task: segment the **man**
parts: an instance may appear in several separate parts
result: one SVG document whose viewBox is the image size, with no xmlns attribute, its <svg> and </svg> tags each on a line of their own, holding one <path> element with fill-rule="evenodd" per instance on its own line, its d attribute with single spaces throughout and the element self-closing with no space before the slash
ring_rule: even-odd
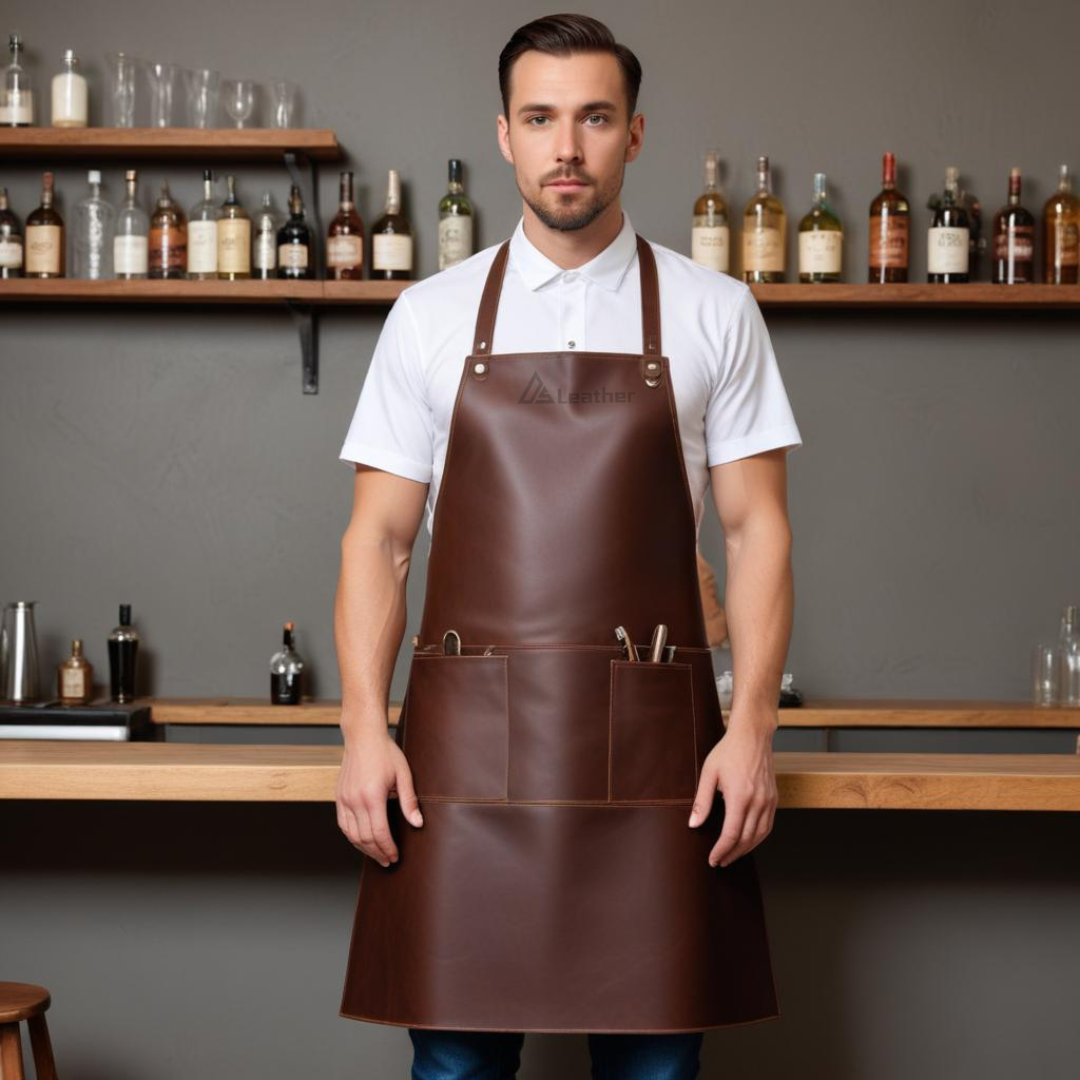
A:
<svg viewBox="0 0 1080 1080">
<path fill-rule="evenodd" d="M 641 70 L 636 57 L 593 18 L 557 14 L 521 27 L 500 56 L 499 143 L 523 198 L 523 216 L 511 238 L 403 291 L 388 315 L 341 456 L 355 465 L 354 511 L 343 541 L 335 620 L 343 690 L 344 754 L 337 795 L 338 826 L 364 854 L 341 1016 L 408 1026 L 414 1049 L 413 1078 L 514 1076 L 525 1031 L 587 1032 L 595 1074 L 629 1079 L 696 1077 L 703 1030 L 780 1016 L 752 851 L 770 832 L 777 801 L 771 744 L 793 607 L 784 453 L 801 442 L 760 313 L 748 287 L 637 235 L 619 202 L 624 170 L 643 146 L 644 117 L 635 111 Z M 695 548 L 709 482 L 728 548 L 727 611 L 735 674 L 734 699 L 724 731 L 702 612 Z M 406 623 L 405 585 L 425 505 L 431 540 L 424 611 L 396 737 L 387 735 L 388 689 Z"/>
</svg>

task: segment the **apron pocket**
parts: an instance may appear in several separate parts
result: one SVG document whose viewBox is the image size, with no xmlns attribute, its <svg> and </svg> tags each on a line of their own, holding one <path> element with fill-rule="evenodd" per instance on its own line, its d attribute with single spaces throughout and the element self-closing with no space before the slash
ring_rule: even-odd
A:
<svg viewBox="0 0 1080 1080">
<path fill-rule="evenodd" d="M 609 791 L 612 801 L 654 800 L 694 800 L 697 780 L 696 725 L 693 690 L 692 664 L 683 662 L 656 663 L 647 661 L 611 660 Z"/>
<path fill-rule="evenodd" d="M 506 655 L 458 656 L 413 654 L 409 678 L 402 747 L 411 769 L 416 791 L 421 800 L 425 796 L 506 801 L 507 795 L 508 755 L 508 702 L 507 659 Z"/>
</svg>

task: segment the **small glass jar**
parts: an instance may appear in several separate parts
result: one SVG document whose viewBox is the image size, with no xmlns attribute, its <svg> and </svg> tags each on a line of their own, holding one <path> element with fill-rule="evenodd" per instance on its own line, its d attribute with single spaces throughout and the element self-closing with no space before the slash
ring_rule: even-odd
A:
<svg viewBox="0 0 1080 1080">
<path fill-rule="evenodd" d="M 67 49 L 64 54 L 64 70 L 53 77 L 51 87 L 52 117 L 52 126 L 63 127 L 86 127 L 88 122 L 88 86 L 86 78 L 77 71 L 78 61 L 72 49 Z"/>
</svg>

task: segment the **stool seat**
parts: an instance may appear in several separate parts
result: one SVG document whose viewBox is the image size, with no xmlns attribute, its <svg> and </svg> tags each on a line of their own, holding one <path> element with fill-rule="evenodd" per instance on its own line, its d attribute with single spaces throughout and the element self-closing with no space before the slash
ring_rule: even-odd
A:
<svg viewBox="0 0 1080 1080">
<path fill-rule="evenodd" d="M 49 992 L 46 988 L 33 984 L 0 981 L 0 1023 L 15 1022 L 28 1019 L 45 1011 L 49 1006 L 51 1001 Z"/>
</svg>

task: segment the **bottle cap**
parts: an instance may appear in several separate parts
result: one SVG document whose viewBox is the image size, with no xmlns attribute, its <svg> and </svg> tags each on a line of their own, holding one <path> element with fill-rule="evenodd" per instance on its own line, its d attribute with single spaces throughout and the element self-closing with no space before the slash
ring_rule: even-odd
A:
<svg viewBox="0 0 1080 1080">
<path fill-rule="evenodd" d="M 101 172 L 95 169 L 93 170 L 89 170 L 88 175 L 88 180 L 90 184 L 101 183 Z"/>
</svg>

